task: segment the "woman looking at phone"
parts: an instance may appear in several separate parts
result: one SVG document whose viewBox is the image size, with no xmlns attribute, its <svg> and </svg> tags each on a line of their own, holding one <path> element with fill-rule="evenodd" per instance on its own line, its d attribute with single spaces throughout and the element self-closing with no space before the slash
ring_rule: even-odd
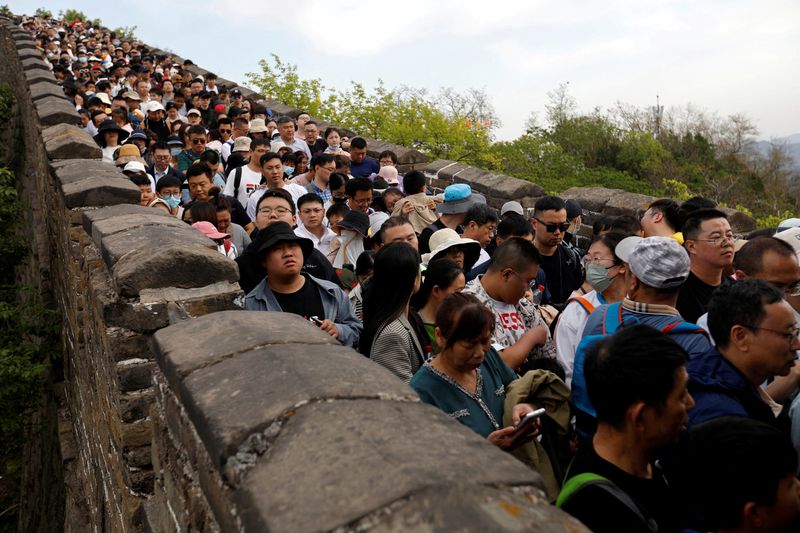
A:
<svg viewBox="0 0 800 533">
<path fill-rule="evenodd" d="M 492 443 L 504 449 L 510 449 L 530 439 L 538 433 L 540 425 L 538 420 L 518 430 L 514 428 L 525 415 L 536 410 L 532 404 L 518 403 L 513 407 L 512 420 L 513 425 L 502 427 L 504 411 L 505 388 L 518 377 L 503 361 L 490 342 L 494 326 L 494 315 L 473 295 L 455 292 L 443 300 L 436 314 L 435 336 L 441 352 L 417 372 L 409 384 L 416 390 L 423 402 L 437 406 L 451 417 L 485 437 Z"/>
</svg>

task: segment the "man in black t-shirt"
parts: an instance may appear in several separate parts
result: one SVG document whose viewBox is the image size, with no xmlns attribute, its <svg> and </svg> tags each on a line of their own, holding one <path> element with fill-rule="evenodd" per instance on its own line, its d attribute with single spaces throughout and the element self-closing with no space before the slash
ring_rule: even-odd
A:
<svg viewBox="0 0 800 533">
<path fill-rule="evenodd" d="M 634 325 L 602 339 L 587 350 L 585 365 L 586 386 L 597 415 L 597 429 L 593 437 L 582 445 L 567 474 L 557 505 L 580 520 L 596 533 L 644 533 L 677 531 L 677 506 L 659 466 L 653 461 L 656 451 L 674 443 L 685 428 L 693 401 L 687 390 L 688 375 L 684 365 L 688 358 L 686 351 L 668 336 L 648 326 Z"/>
<path fill-rule="evenodd" d="M 259 233 L 253 251 L 262 263 L 267 275 L 246 297 L 245 306 L 247 310 L 280 311 L 294 313 L 310 321 L 343 344 L 351 347 L 357 345 L 363 327 L 351 308 L 349 300 L 343 290 L 334 284 L 302 272 L 304 257 L 314 250 L 313 241 L 297 236 L 287 222 L 278 221 L 271 224 Z"/>
<path fill-rule="evenodd" d="M 565 303 L 573 291 L 582 285 L 584 278 L 580 258 L 575 250 L 562 242 L 570 224 L 567 220 L 567 212 L 564 200 L 555 196 L 545 196 L 536 201 L 531 222 L 534 232 L 534 245 L 542 257 L 541 267 L 545 272 L 547 283 L 546 289 L 551 294 L 551 299 L 548 303 L 559 305 Z"/>
<path fill-rule="evenodd" d="M 685 221 L 682 230 L 685 241 L 684 245 L 691 259 L 691 272 L 678 297 L 677 308 L 684 320 L 695 324 L 701 315 L 705 314 L 712 294 L 719 286 L 730 283 L 732 279 L 724 273 L 732 266 L 734 251 L 734 237 L 725 213 L 715 209 L 701 209 L 692 213 Z"/>
</svg>

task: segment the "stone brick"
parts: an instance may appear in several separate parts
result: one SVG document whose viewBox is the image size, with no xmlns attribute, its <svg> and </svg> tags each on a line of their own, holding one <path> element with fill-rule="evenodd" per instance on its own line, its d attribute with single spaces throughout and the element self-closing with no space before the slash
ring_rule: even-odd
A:
<svg viewBox="0 0 800 533">
<path fill-rule="evenodd" d="M 57 84 L 57 81 L 52 72 L 48 71 L 40 70 L 36 69 L 36 70 L 25 71 L 25 77 L 30 84 L 45 82 L 50 83 Z"/>
<path fill-rule="evenodd" d="M 34 48 L 35 49 L 23 48 L 17 48 L 18 56 L 21 60 L 32 58 L 36 58 L 41 59 L 41 54 Z"/>
<path fill-rule="evenodd" d="M 149 416 L 150 408 L 154 400 L 154 389 L 152 387 L 144 389 L 122 393 L 119 400 L 120 410 L 120 417 L 123 422 L 127 423 L 146 418 Z"/>
<path fill-rule="evenodd" d="M 735 234 L 746 234 L 756 229 L 756 222 L 754 218 L 740 211 L 731 208 L 723 207 L 718 208 L 727 215 L 732 229 Z"/>
<path fill-rule="evenodd" d="M 573 187 L 561 193 L 560 196 L 565 199 L 573 199 L 578 201 L 584 210 L 592 211 L 598 213 L 603 213 L 606 205 L 613 197 L 623 191 L 616 189 L 610 189 L 599 187 Z"/>
<path fill-rule="evenodd" d="M 185 318 L 192 318 L 222 311 L 241 310 L 243 306 L 244 294 L 237 282 L 218 282 L 206 286 L 184 289 L 171 287 L 156 289 L 143 289 L 139 294 L 139 300 L 143 303 L 167 302 L 169 304 L 175 304 Z"/>
<path fill-rule="evenodd" d="M 173 216 L 169 216 L 164 210 L 150 208 L 139 206 L 144 208 L 146 211 L 133 214 L 115 216 L 96 221 L 92 226 L 91 231 L 91 235 L 93 240 L 97 246 L 101 246 L 102 241 L 110 236 L 146 226 L 157 226 L 162 227 L 169 231 L 169 228 L 173 228 L 182 234 L 186 233 L 187 227 L 186 223 Z M 190 231 L 195 232 L 192 228 Z"/>
<path fill-rule="evenodd" d="M 225 359 L 213 365 L 196 370 L 183 380 L 178 393 L 194 425 L 204 442 L 213 460 L 222 462 L 235 451 L 249 435 L 263 431 L 274 421 L 292 411 L 297 406 L 317 400 L 369 397 L 382 397 L 408 401 L 419 401 L 416 393 L 386 370 L 348 348 L 340 346 L 289 344 L 261 348 Z"/>
<path fill-rule="evenodd" d="M 236 496 L 246 531 L 297 531 L 328 530 L 348 524 L 375 510 L 431 487 L 458 485 L 474 487 L 487 485 L 510 486 L 536 486 L 541 482 L 537 474 L 466 427 L 453 421 L 438 409 L 428 405 L 375 400 L 355 400 L 316 403 L 298 408 L 286 422 L 274 442 L 247 475 Z M 299 500 L 314 513 L 300 513 L 295 509 Z"/>
<path fill-rule="evenodd" d="M 129 254 L 134 251 L 143 250 L 149 255 L 164 255 L 165 264 L 171 261 L 174 247 L 183 245 L 185 246 L 212 249 L 216 252 L 216 248 L 213 242 L 195 229 L 185 224 L 175 227 L 172 220 L 167 222 L 163 225 L 143 225 L 131 228 L 127 231 L 110 233 L 104 236 L 98 247 L 106 264 L 110 268 L 114 267 L 121 257 Z M 169 254 L 154 254 L 156 243 L 163 250 L 170 250 Z M 95 226 L 108 223 L 115 219 L 107 219 L 103 222 L 97 221 L 92 228 L 92 234 L 95 234 Z M 188 279 L 187 273 L 194 269 L 190 269 L 179 273 Z M 150 271 L 151 275 L 158 271 Z M 185 286 L 185 283 L 177 286 Z"/>
<path fill-rule="evenodd" d="M 30 57 L 20 60 L 24 71 L 39 69 L 38 70 L 49 70 L 48 64 L 39 57 Z"/>
<path fill-rule="evenodd" d="M 152 432 L 152 425 L 150 419 L 143 419 L 130 423 L 126 423 L 121 425 L 122 433 L 122 442 L 124 447 L 132 447 L 145 446 L 150 444 Z"/>
<path fill-rule="evenodd" d="M 155 362 L 144 359 L 132 359 L 117 362 L 116 367 L 119 386 L 121 392 L 128 392 L 142 390 L 150 387 L 152 383 L 152 372 L 155 367 Z"/>
<path fill-rule="evenodd" d="M 106 334 L 112 353 L 113 360 L 119 361 L 136 358 L 149 358 L 151 355 L 149 348 L 150 335 L 135 332 L 126 328 L 118 327 L 106 327 Z"/>
<path fill-rule="evenodd" d="M 250 311 L 227 311 L 199 317 L 195 319 L 171 326 L 154 334 L 152 346 L 160 366 L 172 384 L 176 384 L 195 370 L 212 365 L 237 353 L 248 351 L 256 347 L 270 345 L 283 345 L 302 339 L 303 345 L 316 345 L 339 346 L 338 342 L 318 328 L 313 327 L 300 317 L 289 313 L 270 313 Z M 226 327 L 235 324 L 237 335 L 221 336 L 216 333 L 220 327 Z"/>
<path fill-rule="evenodd" d="M 649 204 L 653 202 L 656 198 L 652 196 L 635 193 L 631 193 L 622 191 L 619 191 L 609 199 L 604 209 L 604 214 L 613 216 L 626 215 L 635 215 L 640 209 L 646 209 Z"/>
<path fill-rule="evenodd" d="M 45 148 L 50 159 L 69 159 L 73 158 L 94 159 L 99 159 L 103 156 L 101 150 L 88 133 L 77 126 L 66 124 L 59 124 L 45 129 L 43 132 L 43 138 L 45 142 Z"/>
<path fill-rule="evenodd" d="M 112 269 L 113 279 L 120 293 L 125 296 L 135 296 L 143 289 L 167 287 L 189 288 L 207 285 L 222 281 L 238 282 L 239 274 L 237 264 L 213 249 L 192 243 L 181 242 L 179 238 L 164 241 L 155 241 L 161 246 L 167 245 L 170 253 L 154 254 L 151 247 L 138 247 L 118 260 Z M 116 238 L 115 234 L 103 242 Z"/>
<path fill-rule="evenodd" d="M 18 41 L 14 43 L 17 50 L 30 49 L 36 50 L 36 44 L 31 41 Z"/>
<path fill-rule="evenodd" d="M 99 207 L 124 203 L 138 203 L 141 194 L 138 187 L 128 179 L 110 174 L 96 174 L 89 177 L 68 183 L 60 183 L 65 205 L 68 209 L 83 207 Z"/>
<path fill-rule="evenodd" d="M 375 511 L 353 523 L 348 524 L 347 530 L 394 531 L 442 530 L 455 531 L 523 531 L 540 533 L 589 532 L 580 522 L 551 505 L 533 491 L 520 487 L 492 487 L 468 483 L 443 487 L 439 486 L 427 488 L 386 508 Z"/>
<path fill-rule="evenodd" d="M 63 98 L 48 96 L 41 99 L 35 102 L 34 107 L 38 115 L 40 124 L 44 127 L 55 125 L 60 123 L 80 125 L 80 119 L 73 105 Z"/>
<path fill-rule="evenodd" d="M 150 208 L 136 204 L 120 204 L 96 209 L 89 209 L 82 212 L 82 224 L 84 229 L 88 235 L 93 235 L 93 224 L 106 220 L 122 216 L 133 215 L 147 217 L 160 216 L 166 218 L 174 218 L 162 210 Z M 71 167 L 62 167 L 58 169 L 59 173 L 63 174 L 70 171 Z M 90 166 L 97 162 L 87 162 L 87 166 Z M 103 163 L 105 167 L 109 163 Z M 68 173 L 67 178 L 72 177 Z"/>
<path fill-rule="evenodd" d="M 154 303 L 142 304 L 132 299 L 124 299 L 110 300 L 99 304 L 104 320 L 108 325 L 122 327 L 138 333 L 149 333 L 167 326 L 169 322 L 166 303 Z"/>
</svg>

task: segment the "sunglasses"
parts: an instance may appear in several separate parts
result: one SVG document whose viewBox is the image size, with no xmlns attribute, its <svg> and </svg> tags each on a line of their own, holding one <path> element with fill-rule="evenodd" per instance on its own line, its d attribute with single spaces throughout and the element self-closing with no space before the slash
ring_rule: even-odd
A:
<svg viewBox="0 0 800 533">
<path fill-rule="evenodd" d="M 219 133 L 232 133 L 232 130 L 230 129 L 218 129 Z"/>
<path fill-rule="evenodd" d="M 191 143 L 197 145 L 202 144 L 206 144 L 206 140 L 204 139 L 192 139 Z"/>
<path fill-rule="evenodd" d="M 543 225 L 548 233 L 553 233 L 557 230 L 560 230 L 563 234 L 569 228 L 570 224 L 566 222 L 564 223 L 546 223 L 535 217 L 533 217 L 536 221 Z"/>
</svg>

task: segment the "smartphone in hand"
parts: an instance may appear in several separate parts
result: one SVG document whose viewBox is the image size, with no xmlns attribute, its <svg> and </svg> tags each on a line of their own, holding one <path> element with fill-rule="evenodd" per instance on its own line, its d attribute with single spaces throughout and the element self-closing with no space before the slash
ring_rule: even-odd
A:
<svg viewBox="0 0 800 533">
<path fill-rule="evenodd" d="M 515 426 L 514 431 L 519 432 L 527 428 L 533 424 L 535 420 L 539 418 L 547 412 L 544 408 L 541 408 L 528 413 L 520 419 L 519 423 Z"/>
</svg>

